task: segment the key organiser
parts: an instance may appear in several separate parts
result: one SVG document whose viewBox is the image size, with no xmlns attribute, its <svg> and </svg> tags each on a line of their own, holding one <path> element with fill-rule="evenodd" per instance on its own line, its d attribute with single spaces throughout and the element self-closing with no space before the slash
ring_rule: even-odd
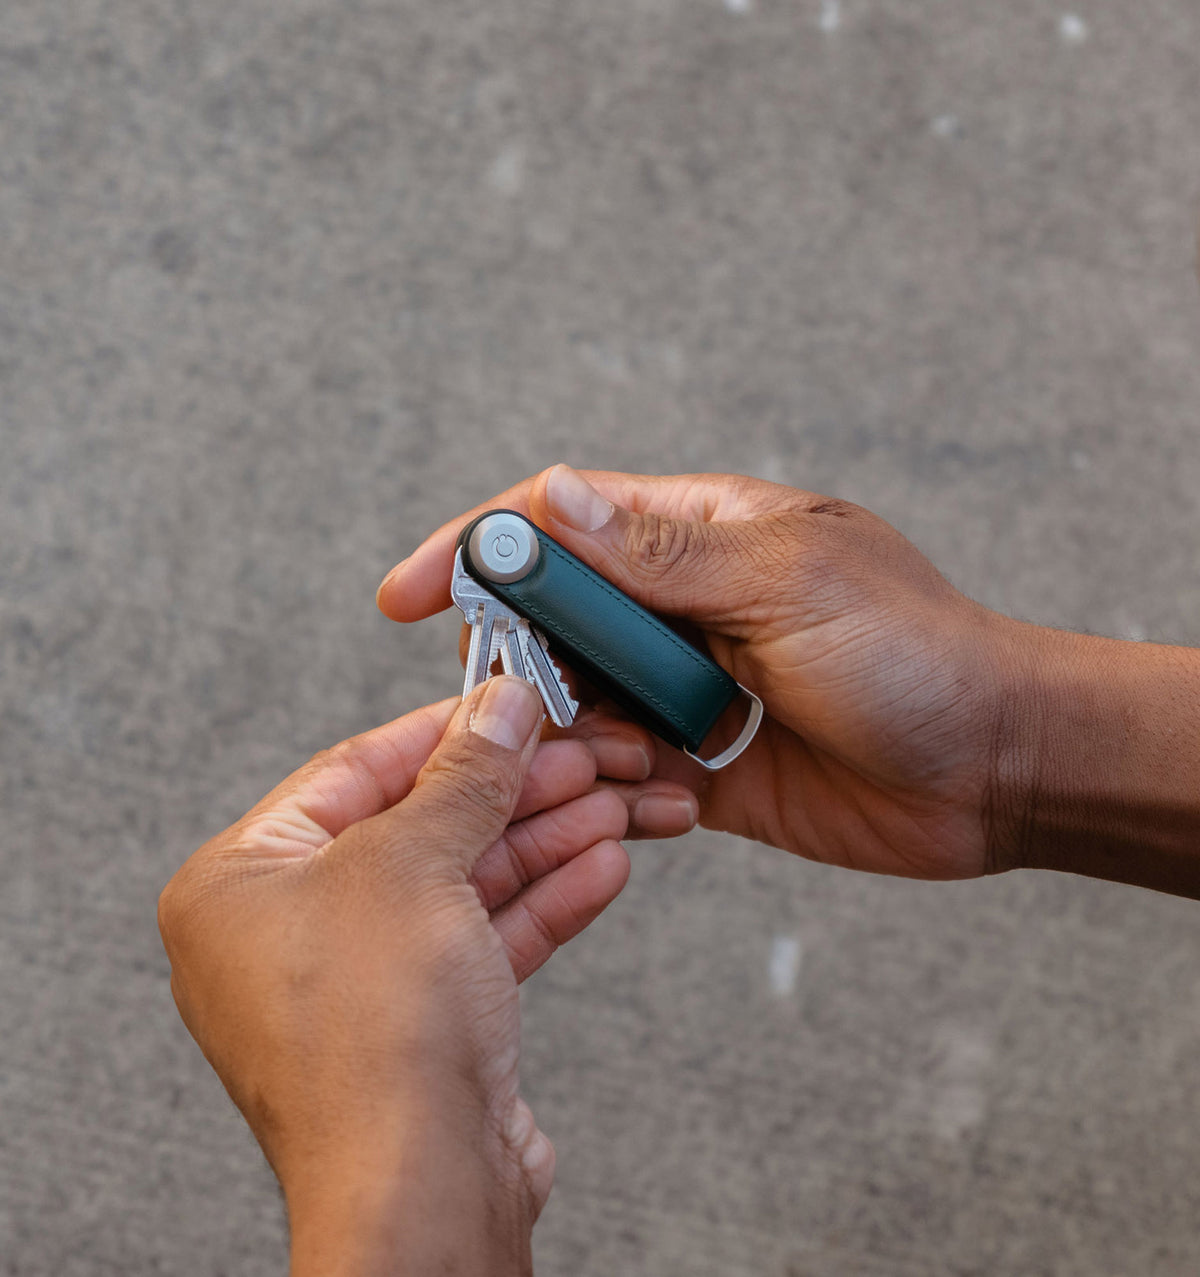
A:
<svg viewBox="0 0 1200 1277">
<path fill-rule="evenodd" d="M 578 671 L 637 720 L 712 771 L 729 764 L 747 747 L 757 730 L 763 712 L 761 701 L 691 644 L 517 512 L 502 510 L 484 513 L 465 527 L 458 540 L 458 557 L 467 575 L 543 635 L 550 653 Z M 741 692 L 749 699 L 748 717 L 736 740 L 712 759 L 703 759 L 697 752 L 717 722 Z"/>
</svg>

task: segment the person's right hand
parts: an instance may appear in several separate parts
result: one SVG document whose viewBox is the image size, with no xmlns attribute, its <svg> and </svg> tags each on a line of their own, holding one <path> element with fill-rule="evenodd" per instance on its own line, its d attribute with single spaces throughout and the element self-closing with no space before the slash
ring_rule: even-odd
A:
<svg viewBox="0 0 1200 1277">
<path fill-rule="evenodd" d="M 414 621 L 446 607 L 454 542 L 461 527 L 484 508 L 507 507 L 527 514 L 549 534 L 648 609 L 699 626 L 716 661 L 763 700 L 767 713 L 755 741 L 733 765 L 709 777 L 675 759 L 664 770 L 700 794 L 702 824 L 756 839 L 822 862 L 922 879 L 970 877 L 1010 866 L 1017 813 L 1007 810 L 1013 636 L 1016 624 L 959 594 L 916 548 L 883 520 L 851 504 L 763 481 L 728 475 L 644 477 L 556 466 L 443 526 L 381 584 L 378 604 L 395 621 Z"/>
</svg>

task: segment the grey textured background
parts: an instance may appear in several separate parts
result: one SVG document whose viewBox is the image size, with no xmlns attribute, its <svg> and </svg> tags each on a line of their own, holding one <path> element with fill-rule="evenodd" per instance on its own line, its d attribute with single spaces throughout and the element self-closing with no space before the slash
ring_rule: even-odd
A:
<svg viewBox="0 0 1200 1277">
<path fill-rule="evenodd" d="M 0 1273 L 278 1274 L 285 1267 L 281 1210 L 258 1151 L 174 1015 L 153 918 L 157 891 L 187 854 L 316 749 L 456 687 L 455 624 L 445 618 L 401 632 L 374 612 L 376 582 L 427 530 L 502 485 L 560 459 L 641 471 L 745 471 L 862 501 L 901 526 L 968 594 L 1034 620 L 1137 638 L 1200 644 L 1200 296 L 1193 270 L 1200 191 L 1200 10 L 1192 0 L 953 3 L 948 0 L 375 0 L 2 0 L 0 21 Z M 630 888 L 597 927 L 527 987 L 525 1089 L 560 1153 L 559 1183 L 535 1242 L 541 1273 L 818 1277 L 1178 1275 L 1200 1272 L 1200 942 L 1195 904 L 1050 874 L 940 887 L 856 877 L 706 834 L 637 849 Z"/>
</svg>

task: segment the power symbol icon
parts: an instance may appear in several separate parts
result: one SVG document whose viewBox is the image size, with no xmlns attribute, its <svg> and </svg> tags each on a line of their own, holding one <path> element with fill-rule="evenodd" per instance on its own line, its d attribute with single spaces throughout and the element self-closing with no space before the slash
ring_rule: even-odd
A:
<svg viewBox="0 0 1200 1277">
<path fill-rule="evenodd" d="M 538 559 L 538 541 L 531 524 L 514 513 L 504 511 L 490 514 L 479 519 L 468 537 L 467 556 L 485 580 L 499 584 L 511 584 L 523 579 L 534 567 Z"/>
</svg>

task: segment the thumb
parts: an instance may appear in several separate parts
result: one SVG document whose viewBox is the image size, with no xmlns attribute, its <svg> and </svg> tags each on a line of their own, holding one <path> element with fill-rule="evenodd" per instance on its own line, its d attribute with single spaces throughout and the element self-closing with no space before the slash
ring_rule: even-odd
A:
<svg viewBox="0 0 1200 1277">
<path fill-rule="evenodd" d="M 502 835 L 510 820 L 538 744 L 543 716 L 541 698 L 533 686 L 519 677 L 499 676 L 488 680 L 466 697 L 452 719 L 442 739 L 421 770 L 408 797 L 377 819 L 380 824 L 395 823 L 395 837 L 409 857 L 433 858 L 465 875 L 469 874 L 480 855 Z"/>
<path fill-rule="evenodd" d="M 593 568 L 640 603 L 653 610 L 711 624 L 739 617 L 762 598 L 763 557 L 755 553 L 756 539 L 770 535 L 751 520 L 726 522 L 677 518 L 649 511 L 635 512 L 613 504 L 576 471 L 561 463 L 546 473 L 544 480 L 544 506 L 552 534 Z"/>
</svg>

